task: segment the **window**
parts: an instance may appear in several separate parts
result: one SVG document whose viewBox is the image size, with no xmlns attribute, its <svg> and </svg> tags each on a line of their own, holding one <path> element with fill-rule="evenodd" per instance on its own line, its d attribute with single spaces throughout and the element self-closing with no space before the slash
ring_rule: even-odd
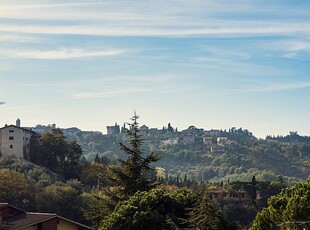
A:
<svg viewBox="0 0 310 230">
<path fill-rule="evenodd" d="M 10 145 L 10 148 L 13 149 L 13 145 Z"/>
<path fill-rule="evenodd" d="M 10 135 L 9 140 L 14 140 L 14 138 L 15 137 L 11 136 Z"/>
<path fill-rule="evenodd" d="M 14 133 L 14 130 L 9 130 L 10 133 Z"/>
</svg>

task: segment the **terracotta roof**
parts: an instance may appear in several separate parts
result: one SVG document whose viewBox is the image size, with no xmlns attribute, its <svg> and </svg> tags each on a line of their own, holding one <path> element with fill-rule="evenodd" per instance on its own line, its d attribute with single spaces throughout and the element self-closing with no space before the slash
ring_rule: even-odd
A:
<svg viewBox="0 0 310 230">
<path fill-rule="evenodd" d="M 58 214 L 52 213 L 43 213 L 25 212 L 7 203 L 0 203 L 0 210 L 10 207 L 20 211 L 20 212 L 15 214 L 15 216 L 9 217 L 5 219 L 5 229 L 8 230 L 16 230 L 23 229 L 26 227 L 30 226 L 50 220 L 55 218 L 70 222 L 84 229 L 91 229 L 89 230 L 93 229 L 87 226 L 63 217 L 56 215 Z"/>
<path fill-rule="evenodd" d="M 16 230 L 23 229 L 26 227 L 34 225 L 49 220 L 56 218 L 64 220 L 75 224 L 85 229 L 89 229 L 91 230 L 92 228 L 74 221 L 64 218 L 53 213 L 36 213 L 28 212 L 23 214 L 10 218 L 5 221 L 5 229 L 8 230 Z"/>
<path fill-rule="evenodd" d="M 25 213 L 6 219 L 5 224 L 6 229 L 11 230 L 18 230 L 18 229 L 33 225 L 51 219 L 55 218 L 58 216 L 56 214 L 52 214 L 48 213 L 45 214 L 41 213 Z"/>
</svg>

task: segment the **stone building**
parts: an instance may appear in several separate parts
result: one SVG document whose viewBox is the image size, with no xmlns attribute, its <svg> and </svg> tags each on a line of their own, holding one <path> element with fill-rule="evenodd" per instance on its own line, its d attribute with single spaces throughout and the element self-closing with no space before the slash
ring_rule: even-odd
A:
<svg viewBox="0 0 310 230">
<path fill-rule="evenodd" d="M 35 132 L 31 131 L 31 130 L 20 127 L 20 120 L 18 119 L 16 123 L 16 125 L 6 125 L 5 127 L 1 128 L 0 129 L 0 152 L 1 156 L 14 156 L 19 158 L 23 158 L 29 160 L 29 151 L 30 141 Z"/>
</svg>

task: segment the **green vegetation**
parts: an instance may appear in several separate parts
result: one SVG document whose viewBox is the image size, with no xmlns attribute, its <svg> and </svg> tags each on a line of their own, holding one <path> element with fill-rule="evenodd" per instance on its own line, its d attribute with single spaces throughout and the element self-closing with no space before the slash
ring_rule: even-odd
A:
<svg viewBox="0 0 310 230">
<path fill-rule="evenodd" d="M 65 137 L 63 133 L 60 129 L 53 129 L 51 133 L 45 133 L 38 139 L 32 139 L 30 146 L 30 160 L 34 163 L 47 168 L 53 171 L 58 173 L 67 178 L 72 178 L 76 177 L 78 173 L 77 170 L 79 163 L 79 159 L 82 154 L 82 150 L 80 146 L 74 141 L 68 142 Z"/>
<path fill-rule="evenodd" d="M 100 229 L 112 230 L 129 229 L 148 229 L 153 230 L 158 229 L 183 229 L 190 226 L 186 218 L 188 217 L 189 213 L 188 209 L 192 207 L 196 197 L 192 191 L 183 189 L 178 189 L 173 192 L 168 193 L 161 189 L 154 189 L 147 192 L 137 192 L 127 200 L 119 203 L 114 210 L 108 217 L 104 219 L 99 228 Z"/>
<path fill-rule="evenodd" d="M 252 229 L 290 229 L 309 226 L 309 190 L 310 176 L 306 183 L 300 182 L 289 188 L 296 180 L 305 179 L 310 173 L 309 164 L 310 158 L 308 138 L 292 133 L 286 137 L 268 137 L 264 140 L 256 138 L 247 130 L 233 128 L 228 131 L 218 131 L 220 136 L 227 137 L 229 141 L 223 144 L 217 142 L 216 137 L 211 137 L 211 142 L 204 144 L 201 138 L 205 135 L 204 130 L 191 126 L 185 132 L 177 132 L 169 123 L 167 128 L 151 133 L 139 129 L 138 117 L 135 113 L 127 130 L 124 125 L 120 134 L 103 136 L 98 132 L 79 133 L 75 136 L 66 137 L 62 131 L 56 129 L 31 142 L 31 159 L 33 163 L 9 157 L 0 157 L 0 201 L 9 203 L 27 211 L 52 212 L 99 229 L 222 229 L 248 229 L 252 224 Z M 180 141 L 177 143 L 164 141 L 169 139 Z M 154 152 L 160 153 L 161 160 Z M 83 144 L 82 149 L 78 143 Z"/>
<path fill-rule="evenodd" d="M 295 185 L 282 191 L 279 195 L 271 197 L 268 202 L 268 207 L 263 209 L 256 217 L 253 223 L 252 230 L 267 229 L 310 229 L 310 221 L 309 217 L 310 209 L 310 176 L 306 183 L 300 182 L 296 183 Z"/>
<path fill-rule="evenodd" d="M 155 186 L 155 180 L 151 180 L 149 175 L 154 169 L 149 165 L 158 160 L 158 156 L 154 153 L 144 156 L 141 147 L 143 140 L 139 132 L 139 127 L 137 121 L 138 117 L 136 114 L 130 119 L 133 121 L 129 124 L 131 129 L 126 129 L 128 141 L 130 148 L 120 142 L 120 149 L 129 156 L 126 160 L 118 159 L 120 165 L 110 166 L 110 174 L 109 178 L 113 183 L 114 185 L 119 187 L 118 193 L 119 199 L 126 199 L 130 196 L 135 194 L 138 191 L 147 191 Z"/>
<path fill-rule="evenodd" d="M 156 150 L 161 159 L 154 165 L 165 169 L 165 174 L 173 179 L 182 178 L 186 175 L 188 180 L 216 182 L 217 181 L 233 181 L 237 180 L 250 181 L 253 175 L 260 181 L 271 181 L 275 180 L 281 175 L 287 183 L 291 185 L 300 180 L 305 180 L 310 173 L 310 144 L 309 137 L 299 136 L 296 132 L 292 132 L 288 135 L 283 137 L 268 137 L 265 139 L 258 139 L 252 135 L 252 133 L 245 129 L 232 128 L 229 130 L 220 131 L 215 135 L 209 135 L 212 139 L 212 143 L 208 144 L 203 143 L 202 137 L 208 134 L 203 130 L 191 126 L 189 129 L 178 132 L 168 132 L 167 129 L 154 131 L 143 131 L 144 142 L 141 147 L 144 149 L 152 151 Z M 126 140 L 126 134 L 122 133 L 110 136 L 94 132 L 92 133 L 85 133 L 81 132 L 76 135 L 77 142 L 83 147 L 83 157 L 89 161 L 93 161 L 96 158 L 103 158 L 105 162 L 110 161 L 113 165 L 117 158 L 124 158 L 123 151 L 118 148 L 118 144 L 119 140 Z M 231 142 L 222 146 L 217 144 L 217 136 L 227 137 Z M 188 136 L 194 136 L 194 143 L 183 143 L 183 139 Z M 179 140 L 177 144 L 165 144 L 163 143 L 170 138 Z"/>
</svg>

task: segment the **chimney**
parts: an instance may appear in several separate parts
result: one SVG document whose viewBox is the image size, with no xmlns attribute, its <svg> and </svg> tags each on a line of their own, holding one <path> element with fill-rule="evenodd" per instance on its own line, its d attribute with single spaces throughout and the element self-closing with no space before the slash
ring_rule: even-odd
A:
<svg viewBox="0 0 310 230">
<path fill-rule="evenodd" d="M 21 127 L 21 122 L 19 118 L 16 120 L 16 125 L 17 127 Z"/>
</svg>

